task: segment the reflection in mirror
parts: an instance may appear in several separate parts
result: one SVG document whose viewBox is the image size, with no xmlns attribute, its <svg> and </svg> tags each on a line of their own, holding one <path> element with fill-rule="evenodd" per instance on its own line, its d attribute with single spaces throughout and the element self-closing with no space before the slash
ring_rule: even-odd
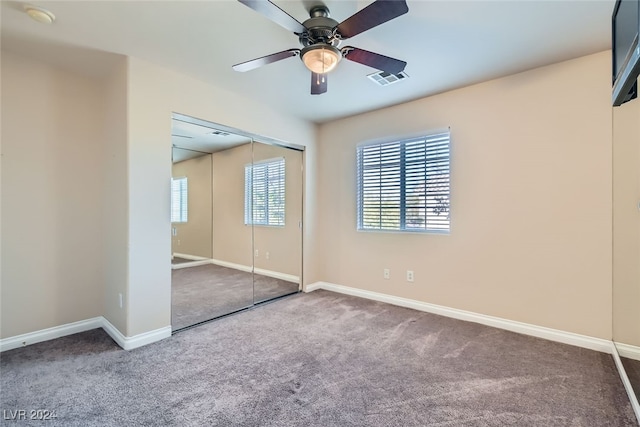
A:
<svg viewBox="0 0 640 427">
<path fill-rule="evenodd" d="M 226 127 L 175 113 L 172 122 L 172 137 L 174 161 L 172 184 L 172 329 L 176 331 L 249 307 L 257 303 L 297 292 L 300 288 L 302 269 L 302 151 L 269 144 L 257 143 L 249 136 L 231 132 Z"/>
<path fill-rule="evenodd" d="M 241 165 L 237 170 L 229 166 L 234 163 L 243 165 L 251 162 L 251 139 L 219 130 L 211 123 L 181 115 L 175 114 L 172 123 L 172 140 L 174 157 L 172 195 L 172 331 L 179 330 L 251 306 L 253 301 L 251 230 L 243 224 L 243 199 L 244 185 Z"/>
<path fill-rule="evenodd" d="M 302 214 L 302 151 L 258 142 L 253 143 L 253 164 L 245 166 L 245 181 L 250 182 L 251 194 L 245 193 L 245 223 L 253 223 L 254 275 L 254 302 L 259 302 L 297 292 L 300 287 L 302 256 L 302 232 L 301 228 Z"/>
<path fill-rule="evenodd" d="M 613 339 L 625 372 L 633 391 L 630 396 L 640 422 L 640 407 L 637 402 L 640 398 L 640 222 L 638 217 L 640 206 L 638 198 L 640 191 L 640 100 L 636 99 L 613 109 Z"/>
<path fill-rule="evenodd" d="M 212 163 L 211 154 L 195 150 L 191 150 L 174 146 L 172 152 L 173 157 L 171 201 L 172 264 L 181 264 L 196 261 L 212 259 L 212 242 L 211 238 L 212 216 L 211 204 L 212 200 Z"/>
</svg>

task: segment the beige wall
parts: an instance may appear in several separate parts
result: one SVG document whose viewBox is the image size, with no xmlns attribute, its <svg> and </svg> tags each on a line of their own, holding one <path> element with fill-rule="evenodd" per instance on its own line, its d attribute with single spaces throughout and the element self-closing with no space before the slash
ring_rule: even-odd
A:
<svg viewBox="0 0 640 427">
<path fill-rule="evenodd" d="M 212 156 L 208 154 L 199 157 L 190 159 L 173 164 L 172 173 L 174 178 L 187 177 L 188 193 L 188 221 L 184 223 L 172 223 L 171 227 L 176 229 L 176 234 L 172 236 L 172 253 L 178 253 L 208 258 L 212 258 Z"/>
<path fill-rule="evenodd" d="M 640 198 L 640 100 L 636 99 L 613 109 L 613 262 L 613 336 L 615 341 L 640 347 L 640 223 L 638 213 Z"/>
<path fill-rule="evenodd" d="M 319 129 L 318 198 L 320 275 L 324 281 L 400 296 L 465 310 L 606 339 L 611 338 L 612 226 L 611 158 L 610 52 L 604 52 L 323 125 Z M 356 232 L 356 188 L 355 147 L 359 142 L 377 139 L 394 139 L 449 127 L 452 140 L 451 235 Z M 415 284 L 404 281 L 405 270 L 415 271 Z M 391 268 L 391 280 L 383 280 L 382 269 Z"/>
<path fill-rule="evenodd" d="M 213 259 L 248 266 L 252 266 L 252 240 L 251 227 L 244 224 L 244 166 L 251 163 L 251 143 L 218 152 L 213 154 Z"/>
<path fill-rule="evenodd" d="M 105 137 L 102 159 L 103 171 L 103 179 L 101 187 L 103 206 L 103 239 L 104 287 L 102 291 L 104 302 L 104 317 L 121 332 L 125 334 L 127 329 L 128 261 L 128 195 L 127 112 L 127 91 L 128 85 L 126 57 L 120 57 L 112 71 L 104 82 L 103 101 L 105 105 L 104 123 Z M 123 305 L 120 306 L 120 293 L 123 297 Z"/>
<path fill-rule="evenodd" d="M 2 51 L 1 83 L 2 87 L 2 186 L 1 190 L 2 206 L 1 330 L 0 337 L 4 338 L 103 315 L 103 209 L 102 181 L 105 164 L 103 160 L 103 97 L 102 82 L 76 74 L 6 51 Z"/>
</svg>

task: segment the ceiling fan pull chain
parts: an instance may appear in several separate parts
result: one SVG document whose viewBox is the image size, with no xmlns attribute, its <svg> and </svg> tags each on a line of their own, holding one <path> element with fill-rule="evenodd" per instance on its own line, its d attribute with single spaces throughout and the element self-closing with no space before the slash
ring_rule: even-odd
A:
<svg viewBox="0 0 640 427">
<path fill-rule="evenodd" d="M 324 54 L 322 57 L 322 74 L 323 78 L 326 71 L 326 64 Z M 326 50 L 323 47 L 322 51 Z M 324 77 L 323 80 L 324 82 Z"/>
</svg>

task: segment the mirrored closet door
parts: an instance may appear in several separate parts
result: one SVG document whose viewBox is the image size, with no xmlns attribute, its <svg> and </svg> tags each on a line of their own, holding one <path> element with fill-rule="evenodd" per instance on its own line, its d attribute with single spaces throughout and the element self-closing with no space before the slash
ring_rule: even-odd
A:
<svg viewBox="0 0 640 427">
<path fill-rule="evenodd" d="M 184 329 L 252 306 L 256 304 L 299 291 L 301 282 L 302 246 L 302 151 L 269 143 L 255 142 L 253 137 L 210 122 L 174 113 L 172 124 L 173 162 L 172 185 L 172 331 Z"/>
<path fill-rule="evenodd" d="M 640 198 L 640 99 L 635 99 L 613 109 L 613 339 L 627 378 L 633 390 L 632 401 L 634 396 L 636 413 L 640 421 L 640 407 L 637 403 L 640 399 Z"/>
<path fill-rule="evenodd" d="M 250 178 L 252 191 L 251 216 L 253 227 L 254 273 L 254 304 L 299 291 L 300 284 L 302 253 L 302 235 L 301 231 L 302 215 L 302 151 L 275 145 L 266 144 L 254 141 L 253 148 L 253 162 L 250 167 L 252 172 Z"/>
</svg>

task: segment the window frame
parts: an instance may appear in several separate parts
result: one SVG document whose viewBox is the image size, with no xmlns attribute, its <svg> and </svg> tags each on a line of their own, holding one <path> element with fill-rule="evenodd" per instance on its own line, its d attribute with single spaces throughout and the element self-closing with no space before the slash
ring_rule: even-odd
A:
<svg viewBox="0 0 640 427">
<path fill-rule="evenodd" d="M 170 219 L 172 224 L 183 224 L 188 222 L 188 176 L 181 176 L 183 177 L 171 178 L 171 208 Z M 179 181 L 178 198 L 178 220 L 174 220 L 174 196 L 176 192 L 173 184 Z M 181 183 L 184 182 L 184 185 Z"/>
<path fill-rule="evenodd" d="M 245 187 L 244 210 L 244 224 L 253 226 L 272 227 L 284 228 L 286 224 L 286 161 L 284 157 L 278 157 L 263 160 L 245 165 Z M 255 222 L 255 212 L 256 167 L 261 168 L 265 168 L 267 172 L 261 180 L 265 182 L 264 186 L 266 195 L 265 199 L 264 214 L 265 221 Z M 273 192 L 282 200 L 281 206 L 272 207 L 269 203 L 272 185 L 268 176 L 268 169 L 270 165 L 275 165 L 281 172 L 281 176 L 278 180 L 278 184 Z M 281 221 L 277 220 L 281 215 Z M 275 218 L 274 222 L 271 218 Z"/>
<path fill-rule="evenodd" d="M 390 233 L 399 233 L 438 234 L 447 235 L 451 233 L 451 133 L 449 128 L 441 130 L 433 131 L 419 135 L 394 139 L 370 141 L 361 143 L 356 146 L 356 228 L 357 232 Z M 438 206 L 429 206 L 426 199 L 429 191 L 425 187 L 424 194 L 424 228 L 407 227 L 408 206 L 408 193 L 407 178 L 415 180 L 415 176 L 407 175 L 407 168 L 412 165 L 424 163 L 424 173 L 427 177 L 430 162 L 435 170 L 442 168 L 442 165 L 432 165 L 439 162 L 436 152 L 431 159 L 426 153 L 423 161 L 414 160 L 407 163 L 407 145 L 423 141 L 425 153 L 431 148 L 435 150 L 446 150 L 446 159 L 441 161 L 446 164 L 446 171 L 442 173 L 442 177 L 435 175 L 433 186 L 446 187 L 446 201 L 443 206 L 446 210 L 436 213 L 426 214 L 430 210 L 434 210 Z M 364 150 L 373 148 L 380 150 L 380 162 L 371 169 L 379 171 L 378 176 L 382 180 L 384 175 L 381 165 L 383 161 L 383 149 L 393 150 L 397 144 L 398 158 L 396 166 L 389 165 L 391 169 L 397 168 L 397 186 L 390 180 L 386 185 L 380 181 L 378 188 L 381 194 L 384 190 L 395 192 L 398 196 L 394 201 L 399 212 L 396 217 L 386 216 L 389 221 L 399 221 L 397 228 L 384 228 L 384 217 L 382 213 L 382 196 L 373 202 L 381 212 L 380 220 L 376 226 L 366 225 L 365 214 L 365 190 L 363 186 L 366 168 L 364 164 L 366 154 Z M 438 228 L 429 227 L 429 218 L 439 217 L 442 213 L 446 214 L 446 221 Z M 423 185 L 429 185 L 426 177 Z M 375 185 L 368 190 L 376 190 Z M 391 158 L 387 153 L 387 162 Z"/>
</svg>

